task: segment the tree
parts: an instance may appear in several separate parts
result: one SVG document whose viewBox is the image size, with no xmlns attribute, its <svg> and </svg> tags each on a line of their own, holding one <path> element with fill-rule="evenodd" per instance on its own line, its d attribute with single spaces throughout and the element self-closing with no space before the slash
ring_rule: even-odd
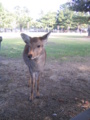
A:
<svg viewBox="0 0 90 120">
<path fill-rule="evenodd" d="M 3 16 L 3 18 L 2 25 L 6 33 L 6 29 L 9 29 L 7 28 L 12 29 L 13 28 L 12 23 L 14 21 L 14 17 L 13 14 L 5 10 Z"/>
<path fill-rule="evenodd" d="M 3 19 L 4 9 L 1 3 L 0 4 L 0 27 L 2 27 L 2 26 Z"/>
<path fill-rule="evenodd" d="M 20 29 L 21 32 L 23 27 L 25 29 L 29 29 L 29 28 L 31 24 L 32 18 L 31 18 L 29 13 L 30 13 L 28 9 L 25 7 L 21 8 L 18 6 L 15 7 L 15 12 L 13 13 L 10 12 L 5 9 L 4 8 L 0 2 L 0 26 L 2 29 L 3 27 L 6 32 L 8 30 L 6 29 L 11 29 L 11 30 L 17 27 L 21 28 Z"/>
<path fill-rule="evenodd" d="M 68 29 L 74 27 L 73 24 L 73 15 L 74 13 L 68 9 L 68 8 L 67 4 L 62 4 L 64 5 L 61 5 L 57 13 L 56 20 L 57 27 L 58 25 L 60 28 L 61 29 Z"/>
<path fill-rule="evenodd" d="M 20 28 L 20 30 L 21 32 L 23 27 L 24 28 L 29 29 L 32 19 L 30 16 L 29 11 L 26 7 L 20 8 L 22 7 L 16 6 L 15 9 L 16 22 L 18 27 Z"/>
<path fill-rule="evenodd" d="M 42 15 L 42 17 L 37 21 L 40 22 L 41 22 L 43 27 L 46 29 L 50 29 L 54 28 L 55 23 L 56 19 L 55 21 L 56 13 L 54 12 L 49 12 L 46 14 Z"/>
<path fill-rule="evenodd" d="M 67 3 L 69 4 L 69 8 L 74 11 L 79 12 L 86 12 L 89 14 L 86 16 L 84 16 L 81 18 L 79 15 L 78 19 L 82 19 L 84 21 L 86 21 L 87 20 L 87 24 L 89 24 L 88 29 L 88 36 L 90 36 L 90 0 L 72 0 L 72 2 Z M 86 19 L 86 20 L 85 20 L 85 19 Z M 86 23 L 86 22 L 85 22 L 85 23 Z"/>
<path fill-rule="evenodd" d="M 5 32 L 7 28 L 12 29 L 12 23 L 14 19 L 14 18 L 13 14 L 4 9 L 1 3 L 0 4 L 0 27 L 3 28 L 4 28 Z"/>
<path fill-rule="evenodd" d="M 74 10 L 72 11 L 83 12 L 90 12 L 90 0 L 71 0 L 73 1 L 69 3 L 70 5 L 70 9 Z"/>
</svg>

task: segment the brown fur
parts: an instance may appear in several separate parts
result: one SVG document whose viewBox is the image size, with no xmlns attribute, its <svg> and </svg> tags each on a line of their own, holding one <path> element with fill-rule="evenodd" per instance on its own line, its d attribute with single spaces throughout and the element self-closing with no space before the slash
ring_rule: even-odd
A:
<svg viewBox="0 0 90 120">
<path fill-rule="evenodd" d="M 29 85 L 31 84 L 31 94 L 30 99 L 32 102 L 33 98 L 33 95 L 35 83 L 37 80 L 37 84 L 36 95 L 38 99 L 39 95 L 39 82 L 41 74 L 43 71 L 46 60 L 46 52 L 44 48 L 44 44 L 48 37 L 50 33 L 50 32 L 45 35 L 41 37 L 33 37 L 33 38 L 23 33 L 21 35 L 22 38 L 26 44 L 24 49 L 23 56 L 25 62 L 29 69 L 30 74 L 30 78 Z"/>
</svg>

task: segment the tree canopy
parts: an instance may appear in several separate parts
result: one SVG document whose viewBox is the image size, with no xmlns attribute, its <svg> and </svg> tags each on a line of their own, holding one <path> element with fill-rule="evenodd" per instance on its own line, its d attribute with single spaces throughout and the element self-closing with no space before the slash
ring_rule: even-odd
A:
<svg viewBox="0 0 90 120">
<path fill-rule="evenodd" d="M 90 19 L 89 13 L 85 13 L 77 12 L 72 11 L 70 6 L 68 5 L 73 5 L 69 3 L 70 4 L 66 4 L 60 5 L 60 6 L 59 10 L 56 12 L 47 12 L 45 15 L 43 11 L 41 11 L 40 17 L 36 20 L 34 20 L 31 18 L 30 11 L 25 7 L 16 6 L 14 9 L 14 12 L 12 13 L 9 11 L 8 11 L 5 9 L 4 8 L 0 2 L 0 28 L 3 28 L 4 30 L 9 29 L 13 30 L 14 29 L 20 29 L 20 31 L 25 30 L 29 30 L 33 28 L 38 29 L 42 29 L 46 31 L 47 30 L 52 29 L 65 30 L 74 29 L 74 30 L 78 28 L 78 26 L 82 28 L 83 27 L 87 27 L 87 23 L 88 24 L 90 23 L 89 21 L 89 17 Z M 74 4 L 75 0 L 74 0 L 72 0 Z M 80 0 L 78 0 L 77 1 L 77 2 L 80 1 Z M 85 0 L 81 0 L 82 2 L 83 1 Z M 70 7 L 70 10 L 69 8 Z"/>
<path fill-rule="evenodd" d="M 73 11 L 70 11 L 66 5 L 64 4 L 65 5 L 61 5 L 60 8 L 57 13 L 56 22 L 58 26 L 59 24 L 60 28 L 62 28 L 67 29 L 73 27 Z"/>
<path fill-rule="evenodd" d="M 88 28 L 88 36 L 90 36 L 90 0 L 71 0 L 73 1 L 69 2 L 69 8 L 74 11 L 79 12 L 83 12 L 87 13 L 87 15 L 85 14 L 84 16 L 80 16 L 80 15 L 75 18 L 77 22 L 78 19 L 79 22 L 84 24 L 84 23 L 89 25 Z"/>
<path fill-rule="evenodd" d="M 71 10 L 79 12 L 90 12 L 90 0 L 71 0 L 73 1 L 69 2 L 70 8 Z"/>
<path fill-rule="evenodd" d="M 55 16 L 56 18 L 56 13 L 54 12 L 48 12 L 48 13 L 40 17 L 42 18 L 38 19 L 39 22 L 41 22 L 42 26 L 43 27 L 47 29 L 49 28 L 47 27 L 54 28 L 55 23 L 56 19 Z"/>
</svg>

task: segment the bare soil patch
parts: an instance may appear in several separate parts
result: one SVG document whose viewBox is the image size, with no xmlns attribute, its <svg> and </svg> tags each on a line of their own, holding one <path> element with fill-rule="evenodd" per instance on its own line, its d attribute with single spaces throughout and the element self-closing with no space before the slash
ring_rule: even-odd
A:
<svg viewBox="0 0 90 120">
<path fill-rule="evenodd" d="M 33 102 L 31 104 L 28 99 L 30 94 L 30 89 L 28 86 L 29 74 L 28 69 L 23 60 L 21 59 L 9 59 L 0 57 L 0 120 L 68 120 L 83 111 L 89 108 L 90 108 L 90 58 L 85 58 L 85 60 L 80 60 L 82 59 L 81 57 L 79 61 L 74 60 L 72 61 L 60 61 L 62 62 L 54 61 L 47 61 L 44 72 L 41 79 L 40 84 L 40 90 L 41 96 L 39 100 L 35 98 Z"/>
</svg>

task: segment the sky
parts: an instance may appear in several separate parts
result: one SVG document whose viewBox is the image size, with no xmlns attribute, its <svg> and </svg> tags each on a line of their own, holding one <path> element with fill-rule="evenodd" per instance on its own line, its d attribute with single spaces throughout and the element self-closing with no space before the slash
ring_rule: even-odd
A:
<svg viewBox="0 0 90 120">
<path fill-rule="evenodd" d="M 6 9 L 10 11 L 13 11 L 13 8 L 16 6 L 24 7 L 24 6 L 28 8 L 30 12 L 31 16 L 31 17 L 35 19 L 39 17 L 41 11 L 43 11 L 45 13 L 49 12 L 47 11 L 52 11 L 53 12 L 58 10 L 60 5 L 67 2 L 69 0 L 0 0 L 0 1 L 4 7 Z"/>
</svg>

